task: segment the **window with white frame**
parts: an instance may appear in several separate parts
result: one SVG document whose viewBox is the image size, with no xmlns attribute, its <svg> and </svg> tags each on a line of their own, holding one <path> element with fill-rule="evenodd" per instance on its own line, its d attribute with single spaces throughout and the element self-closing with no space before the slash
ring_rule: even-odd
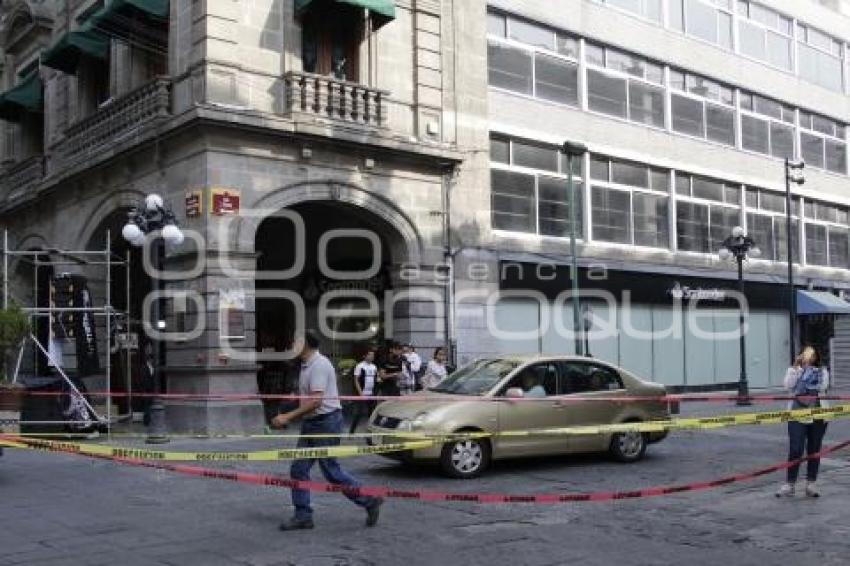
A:
<svg viewBox="0 0 850 566">
<path fill-rule="evenodd" d="M 737 1 L 739 51 L 743 54 L 788 71 L 793 69 L 792 53 L 793 35 L 793 23 L 791 19 L 777 12 L 758 3 L 742 0 Z"/>
<path fill-rule="evenodd" d="M 588 108 L 593 111 L 660 128 L 664 128 L 664 89 L 663 66 L 619 50 L 588 42 L 586 43 Z"/>
<path fill-rule="evenodd" d="M 579 38 L 500 13 L 490 11 L 488 15 L 489 45 L 489 81 L 491 86 L 550 101 L 577 107 L 580 99 L 579 85 L 585 89 L 588 109 L 594 112 L 708 140 L 732 147 L 739 143 L 742 149 L 782 159 L 801 155 L 812 167 L 847 174 L 845 125 L 801 111 L 801 124 L 797 127 L 797 110 L 786 104 L 723 84 L 706 77 L 669 67 L 669 83 L 665 82 L 663 65 L 620 50 L 589 41 L 585 42 L 586 74 L 579 78 Z M 771 19 L 756 4 L 744 2 L 753 18 L 763 23 Z M 668 93 L 671 120 L 668 126 L 665 115 Z"/>
<path fill-rule="evenodd" d="M 847 69 L 843 63 L 844 43 L 797 20 L 796 66 L 795 67 L 794 20 L 760 3 L 747 0 L 667 0 L 667 26 L 682 33 L 739 53 L 786 71 L 796 71 L 797 75 L 810 82 L 841 93 Z M 653 17 L 654 3 L 648 0 L 592 0 L 632 12 L 663 26 L 661 19 Z M 733 40 L 733 21 L 737 22 L 737 45 Z M 733 20 L 733 9 L 737 14 Z"/>
<path fill-rule="evenodd" d="M 656 168 L 641 164 L 592 155 L 589 175 L 591 186 L 591 240 L 658 248 L 669 248 L 669 170 Z"/>
<path fill-rule="evenodd" d="M 672 28 L 729 50 L 733 49 L 732 0 L 668 0 L 668 14 L 669 24 Z"/>
<path fill-rule="evenodd" d="M 531 142 L 494 135 L 490 139 L 492 220 L 494 229 L 560 237 L 570 236 L 570 217 L 567 166 L 567 161 L 557 148 Z M 582 237 L 582 196 L 581 159 L 573 159 L 574 202 L 576 207 L 576 237 Z"/>
<path fill-rule="evenodd" d="M 801 148 L 800 155 L 807 165 L 843 174 L 847 174 L 847 164 L 846 127 L 842 124 L 822 116 L 800 110 L 800 140 Z"/>
<path fill-rule="evenodd" d="M 729 236 L 735 226 L 741 225 L 741 185 L 727 183 L 717 180 L 676 171 L 675 179 L 676 193 L 676 217 L 678 250 L 705 253 L 714 253 L 719 250 L 725 238 Z"/>
<path fill-rule="evenodd" d="M 795 122 L 795 110 L 791 107 L 768 98 L 750 93 L 741 91 L 740 95 L 742 148 L 748 150 L 780 158 L 794 158 Z"/>
<path fill-rule="evenodd" d="M 662 24 L 662 0 L 598 0 L 602 3 L 611 6 L 633 13 L 658 24 Z"/>
<path fill-rule="evenodd" d="M 578 40 L 568 35 L 518 19 L 493 12 L 488 12 L 488 77 L 490 85 L 541 99 L 573 106 L 578 106 Z"/>
<path fill-rule="evenodd" d="M 826 266 L 845 269 L 850 268 L 850 235 L 848 235 L 848 212 L 846 208 L 816 201 L 807 200 L 804 207 L 806 252 L 806 263 L 810 265 Z"/>
<path fill-rule="evenodd" d="M 734 92 L 732 88 L 691 73 L 670 69 L 672 129 L 677 132 L 707 139 L 730 146 L 735 146 L 735 121 Z"/>
<path fill-rule="evenodd" d="M 746 189 L 747 231 L 762 252 L 762 259 L 777 261 L 787 261 L 787 220 L 785 212 L 786 202 L 784 193 L 749 187 Z M 800 263 L 799 242 L 799 226 L 798 219 L 799 199 L 795 196 L 792 202 L 792 249 L 794 260 Z"/>
<path fill-rule="evenodd" d="M 798 73 L 800 77 L 811 82 L 835 91 L 841 92 L 843 87 L 842 74 L 842 43 L 826 34 L 805 24 L 798 23 L 797 27 L 798 57 Z"/>
</svg>

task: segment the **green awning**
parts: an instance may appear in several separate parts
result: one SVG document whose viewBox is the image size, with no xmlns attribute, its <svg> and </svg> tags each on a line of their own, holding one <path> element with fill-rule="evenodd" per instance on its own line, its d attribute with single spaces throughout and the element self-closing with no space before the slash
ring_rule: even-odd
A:
<svg viewBox="0 0 850 566">
<path fill-rule="evenodd" d="M 75 74 L 81 55 L 87 55 L 97 59 L 104 60 L 108 58 L 109 48 L 109 42 L 105 36 L 89 31 L 74 31 L 64 35 L 58 42 L 42 54 L 42 63 L 47 66 L 71 74 Z"/>
<path fill-rule="evenodd" d="M 79 28 L 83 31 L 94 31 L 108 35 L 123 37 L 130 33 L 139 25 L 145 26 L 149 24 L 161 24 L 169 19 L 169 12 L 170 0 L 110 0 L 104 6 L 90 15 Z"/>
<path fill-rule="evenodd" d="M 394 0 L 295 0 L 295 14 L 299 16 L 313 8 L 324 3 L 331 3 L 342 4 L 366 9 L 370 11 L 379 26 L 383 25 L 396 18 Z"/>
<path fill-rule="evenodd" d="M 43 85 L 42 81 L 37 73 L 33 73 L 29 77 L 19 84 L 4 93 L 0 94 L 0 118 L 9 121 L 21 121 L 27 112 L 34 113 L 43 113 Z"/>
</svg>

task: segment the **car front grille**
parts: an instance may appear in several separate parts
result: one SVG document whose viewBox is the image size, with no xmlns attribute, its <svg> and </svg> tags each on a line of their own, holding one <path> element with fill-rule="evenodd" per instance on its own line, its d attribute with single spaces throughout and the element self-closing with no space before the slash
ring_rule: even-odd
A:
<svg viewBox="0 0 850 566">
<path fill-rule="evenodd" d="M 402 419 L 379 415 L 374 418 L 373 425 L 375 426 L 387 429 L 397 429 Z"/>
</svg>

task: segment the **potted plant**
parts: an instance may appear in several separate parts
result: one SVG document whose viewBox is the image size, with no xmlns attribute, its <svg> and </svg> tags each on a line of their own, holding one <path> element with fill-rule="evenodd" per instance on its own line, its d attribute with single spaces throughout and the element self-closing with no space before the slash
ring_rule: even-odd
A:
<svg viewBox="0 0 850 566">
<path fill-rule="evenodd" d="M 11 382 L 12 376 L 10 370 L 13 355 L 17 353 L 25 337 L 29 335 L 30 329 L 29 319 L 22 309 L 16 304 L 4 309 L 0 309 L 0 411 L 20 411 L 24 389 L 21 384 Z"/>
</svg>

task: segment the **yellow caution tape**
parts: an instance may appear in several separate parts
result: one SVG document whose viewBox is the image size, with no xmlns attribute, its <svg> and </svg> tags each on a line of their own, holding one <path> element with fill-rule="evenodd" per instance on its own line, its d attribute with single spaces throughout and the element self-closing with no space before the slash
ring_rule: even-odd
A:
<svg viewBox="0 0 850 566">
<path fill-rule="evenodd" d="M 515 431 L 462 433 L 432 436 L 414 432 L 384 433 L 384 436 L 402 437 L 419 434 L 419 439 L 401 442 L 391 442 L 368 446 L 335 446 L 235 452 L 174 452 L 73 442 L 62 442 L 38 439 L 24 439 L 14 435 L 0 436 L 0 443 L 9 446 L 55 451 L 71 452 L 94 456 L 140 460 L 173 461 L 271 461 L 310 458 L 342 458 L 423 449 L 448 442 L 462 439 L 492 437 L 523 437 L 541 435 L 594 435 L 634 431 L 646 433 L 682 430 L 704 430 L 745 425 L 764 425 L 809 419 L 832 420 L 850 418 L 850 405 L 839 405 L 834 407 L 786 410 L 652 421 Z"/>
<path fill-rule="evenodd" d="M 599 425 L 579 426 L 528 431 L 507 431 L 495 434 L 494 436 L 526 436 L 543 434 L 548 435 L 589 435 L 636 431 L 645 433 L 682 430 L 708 430 L 733 426 L 778 424 L 786 422 L 811 419 L 832 420 L 850 418 L 850 405 L 841 405 L 833 407 L 800 409 L 726 415 L 707 417 L 699 417 Z"/>
<path fill-rule="evenodd" d="M 399 443 L 390 443 L 373 446 L 334 446 L 234 452 L 178 452 L 143 449 L 132 447 L 119 447 L 85 443 L 55 441 L 36 439 L 21 439 L 17 441 L 13 438 L 0 440 L 0 442 L 10 446 L 41 450 L 75 453 L 92 456 L 136 460 L 173 461 L 270 461 L 315 458 L 341 458 L 427 448 L 437 444 L 436 438 Z"/>
</svg>

